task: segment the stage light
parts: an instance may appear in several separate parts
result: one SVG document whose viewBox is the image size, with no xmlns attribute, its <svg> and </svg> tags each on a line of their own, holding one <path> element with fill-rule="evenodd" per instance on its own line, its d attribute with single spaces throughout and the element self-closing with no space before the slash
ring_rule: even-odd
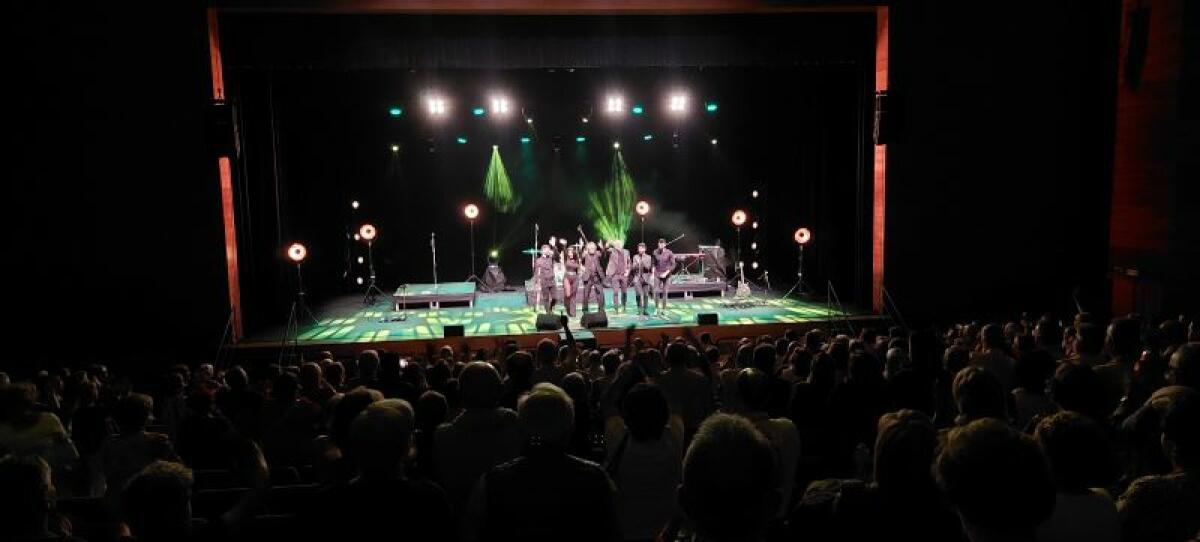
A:
<svg viewBox="0 0 1200 542">
<path fill-rule="evenodd" d="M 391 107 L 388 111 L 390 116 L 395 117 L 400 117 L 403 112 L 402 108 L 398 107 Z"/>
<path fill-rule="evenodd" d="M 757 250 L 757 244 L 756 242 L 752 242 L 751 245 L 751 249 L 753 250 Z"/>
<path fill-rule="evenodd" d="M 531 138 L 527 136 L 522 136 L 520 139 L 520 143 L 525 144 L 527 144 L 531 142 Z"/>
<path fill-rule="evenodd" d="M 355 200 L 351 202 L 351 205 L 352 209 L 357 209 L 360 207 L 360 203 L 356 200 Z"/>
<path fill-rule="evenodd" d="M 377 236 L 377 229 L 373 225 L 369 224 L 364 224 L 358 229 L 358 234 L 361 238 L 361 239 L 369 242 L 374 240 Z"/>
<path fill-rule="evenodd" d="M 468 142 L 467 138 L 463 136 L 459 136 L 456 140 L 458 144 L 465 144 Z"/>
<path fill-rule="evenodd" d="M 735 210 L 732 216 L 732 223 L 736 226 L 740 227 L 745 223 L 747 219 L 747 215 L 744 211 L 740 210 Z"/>
<path fill-rule="evenodd" d="M 653 139 L 653 135 L 651 134 L 646 134 L 643 136 L 643 140 L 646 141 L 650 141 Z"/>
<path fill-rule="evenodd" d="M 585 116 L 581 118 L 581 122 L 585 124 L 586 124 L 589 122 L 589 118 Z"/>
<path fill-rule="evenodd" d="M 751 225 L 752 229 L 757 229 L 759 225 L 757 221 L 753 221 Z"/>
<path fill-rule="evenodd" d="M 613 148 L 619 150 L 620 148 L 620 143 L 618 142 L 614 142 L 613 144 Z"/>
<path fill-rule="evenodd" d="M 526 118 L 526 123 L 531 125 L 534 122 L 532 118 Z"/>
<path fill-rule="evenodd" d="M 674 93 L 669 96 L 668 109 L 672 114 L 681 114 L 687 111 L 688 98 L 686 94 L 682 93 Z"/>
<path fill-rule="evenodd" d="M 759 191 L 755 190 L 754 189 L 751 193 L 751 197 L 753 198 L 757 198 L 759 195 Z"/>
<path fill-rule="evenodd" d="M 578 143 L 582 143 L 586 141 L 586 137 L 582 136 L 577 136 L 574 140 Z"/>
<path fill-rule="evenodd" d="M 645 112 L 643 106 L 639 105 L 634 105 L 631 110 L 632 114 L 637 115 L 641 115 Z"/>
<path fill-rule="evenodd" d="M 491 112 L 496 115 L 507 116 L 511 111 L 510 102 L 506 97 L 497 95 L 491 97 L 490 101 L 491 103 Z"/>
<path fill-rule="evenodd" d="M 353 237 L 356 242 L 361 240 L 360 234 L 356 233 L 353 235 Z"/>
<path fill-rule="evenodd" d="M 753 261 L 755 262 L 752 262 L 752 269 L 758 269 L 759 265 L 757 261 Z"/>
<path fill-rule="evenodd" d="M 476 107 L 472 109 L 472 114 L 475 116 L 483 116 L 486 112 L 485 108 L 480 107 Z"/>
<path fill-rule="evenodd" d="M 362 264 L 364 263 L 364 259 L 362 256 L 358 256 L 360 257 L 357 257 L 357 262 L 358 264 Z"/>
<path fill-rule="evenodd" d="M 798 244 L 803 246 L 807 244 L 811 241 L 812 237 L 811 231 L 808 228 L 802 227 L 796 230 L 793 237 L 794 241 Z"/>
<path fill-rule="evenodd" d="M 635 207 L 635 210 L 638 215 L 643 216 L 647 215 L 650 211 L 650 207 L 649 203 L 644 200 L 640 200 L 642 201 L 638 201 Z"/>
<path fill-rule="evenodd" d="M 613 94 L 606 97 L 606 112 L 610 114 L 617 114 L 623 112 L 625 108 L 625 102 L 623 96 L 614 94 Z"/>
<path fill-rule="evenodd" d="M 307 256 L 307 248 L 302 244 L 297 242 L 291 244 L 287 249 L 286 254 L 287 258 L 297 264 L 301 263 Z"/>
<path fill-rule="evenodd" d="M 466 218 L 470 220 L 476 219 L 479 215 L 480 211 L 476 204 L 469 204 L 465 206 L 463 211 Z"/>
<path fill-rule="evenodd" d="M 392 144 L 390 148 L 392 152 L 397 152 L 400 150 L 400 146 L 397 144 Z"/>
<path fill-rule="evenodd" d="M 494 249 L 489 252 L 489 257 L 493 259 L 499 258 L 498 257 L 498 250 Z"/>
<path fill-rule="evenodd" d="M 364 281 L 362 277 L 356 277 L 356 282 L 358 285 L 362 285 L 364 282 Z"/>
<path fill-rule="evenodd" d="M 448 107 L 447 100 L 439 95 L 431 95 L 426 98 L 426 103 L 429 113 L 433 116 L 443 116 L 447 113 Z"/>
<path fill-rule="evenodd" d="M 718 104 L 714 102 L 707 102 L 705 105 L 706 112 L 711 113 L 715 113 L 718 109 Z"/>
</svg>

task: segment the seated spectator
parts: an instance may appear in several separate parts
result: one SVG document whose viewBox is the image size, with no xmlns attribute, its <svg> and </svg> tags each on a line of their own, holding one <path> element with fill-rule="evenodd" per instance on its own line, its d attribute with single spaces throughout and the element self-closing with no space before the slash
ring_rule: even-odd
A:
<svg viewBox="0 0 1200 542">
<path fill-rule="evenodd" d="M 672 343 L 667 349 L 668 370 L 659 375 L 657 383 L 667 400 L 672 412 L 683 420 L 686 435 L 691 435 L 698 428 L 700 424 L 714 409 L 711 390 L 708 382 L 700 372 L 687 368 L 688 349 L 684 344 Z"/>
<path fill-rule="evenodd" d="M 795 481 L 795 474 L 801 451 L 801 442 L 795 426 L 792 421 L 786 418 L 770 418 L 766 410 L 770 395 L 771 378 L 756 368 L 742 369 L 738 377 L 737 383 L 744 411 L 740 413 L 752 422 L 755 426 L 770 442 L 776 458 L 777 474 L 777 487 L 781 501 L 776 517 L 784 517 L 790 508 L 792 492 Z"/>
<path fill-rule="evenodd" d="M 584 459 L 598 459 L 593 452 L 592 448 L 593 422 L 588 385 L 583 375 L 578 372 L 571 372 L 564 376 L 561 386 L 572 400 L 575 411 L 575 421 L 570 443 L 568 449 L 568 453 Z"/>
<path fill-rule="evenodd" d="M 23 456 L 33 455 L 42 458 L 50 467 L 55 487 L 63 486 L 79 459 L 78 452 L 58 417 L 52 413 L 35 410 L 35 387 L 24 383 L 16 383 L 0 389 L 0 454 Z"/>
<path fill-rule="evenodd" d="M 1142 351 L 1141 336 L 1141 322 L 1133 318 L 1117 318 L 1108 327 L 1106 340 L 1109 352 L 1108 360 L 1094 368 L 1102 390 L 1102 407 L 1104 412 L 1112 413 L 1131 389 L 1135 367 Z M 1139 404 L 1146 399 L 1147 394 L 1131 399 Z"/>
<path fill-rule="evenodd" d="M 106 440 L 101 449 L 100 462 L 107 488 L 107 494 L 114 497 L 119 495 L 126 482 L 134 475 L 153 462 L 161 460 L 180 461 L 167 435 L 159 433 L 150 433 L 145 430 L 153 409 L 153 402 L 150 397 L 142 394 L 131 394 L 118 401 L 113 410 L 113 418 L 120 432 Z"/>
<path fill-rule="evenodd" d="M 247 374 L 240 366 L 234 366 L 225 371 L 224 378 L 226 388 L 219 391 L 216 397 L 216 404 L 222 415 L 231 422 L 239 433 L 248 438 L 260 438 L 262 433 L 260 416 L 264 402 L 264 396 L 256 391 L 250 389 Z"/>
<path fill-rule="evenodd" d="M 463 369 L 458 380 L 464 411 L 455 419 L 438 427 L 434 440 L 433 460 L 438 480 L 445 489 L 455 510 L 460 513 L 464 508 L 471 489 L 478 479 L 492 468 L 516 457 L 521 452 L 522 440 L 516 412 L 499 406 L 501 387 L 500 375 L 492 365 L 484 362 L 471 362 Z"/>
<path fill-rule="evenodd" d="M 415 407 L 416 425 L 414 435 L 414 443 L 416 454 L 411 476 L 430 478 L 435 475 L 434 469 L 433 446 L 436 429 L 445 422 L 448 409 L 448 404 L 444 395 L 434 390 L 427 390 L 420 397 Z"/>
<path fill-rule="evenodd" d="M 1186 541 L 1200 532 L 1200 496 L 1200 395 L 1193 392 L 1181 395 L 1167 407 L 1162 419 L 1162 447 L 1173 467 L 1169 474 L 1144 476 L 1134 481 L 1120 497 L 1117 504 L 1123 532 L 1123 539 L 1127 541 L 1142 540 Z"/>
<path fill-rule="evenodd" d="M 567 372 L 558 362 L 556 353 L 562 353 L 561 357 L 564 362 L 571 354 L 570 348 L 564 345 L 565 350 L 556 349 L 554 342 L 549 339 L 543 339 L 537 343 L 535 363 L 536 368 L 533 372 L 531 382 L 534 384 L 544 382 L 548 382 L 557 386 L 561 386 L 563 378 Z"/>
<path fill-rule="evenodd" d="M 854 460 L 855 450 L 859 448 L 867 450 L 875 442 L 879 416 L 891 410 L 891 403 L 879 360 L 865 351 L 855 351 L 850 356 L 847 367 L 849 378 L 835 387 L 830 398 L 829 413 L 833 424 L 832 431 L 833 436 L 831 463 L 830 467 L 835 477 L 846 477 L 858 474 Z"/>
<path fill-rule="evenodd" d="M 1006 350 L 1008 342 L 1005 340 L 1003 328 L 996 324 L 989 324 L 984 326 L 981 332 L 980 344 L 981 348 L 979 352 L 971 358 L 971 365 L 982 368 L 992 374 L 1000 383 L 1004 394 L 1010 393 L 1015 385 L 1013 374 L 1015 361 Z"/>
<path fill-rule="evenodd" d="M 655 385 L 642 383 L 636 385 L 626 394 L 622 404 L 621 423 L 613 425 L 607 440 L 609 444 L 606 465 L 606 470 L 617 487 L 617 512 L 623 540 L 652 540 L 676 513 L 675 492 L 679 483 L 684 429 L 681 420 L 671 414 L 665 396 Z"/>
<path fill-rule="evenodd" d="M 1172 385 L 1185 386 L 1200 392 L 1200 342 L 1191 342 L 1177 348 L 1171 356 L 1167 370 L 1167 384 Z"/>
<path fill-rule="evenodd" d="M 1115 458 L 1103 429 L 1097 422 L 1078 413 L 1065 411 L 1044 418 L 1037 425 L 1034 437 L 1047 457 L 1057 490 L 1054 512 L 1037 530 L 1037 540 L 1046 542 L 1083 540 L 1100 542 L 1120 540 L 1120 526 L 1114 501 L 1103 488 L 1115 482 Z"/>
<path fill-rule="evenodd" d="M 972 366 L 965 368 L 958 372 L 953 381 L 953 395 L 958 413 L 954 424 L 961 426 L 982 418 L 993 418 L 1007 423 L 1006 403 L 1002 384 L 993 374 L 979 367 Z"/>
<path fill-rule="evenodd" d="M 505 360 L 505 377 L 503 381 L 502 391 L 499 405 L 511 409 L 516 409 L 519 398 L 532 389 L 533 385 L 532 377 L 534 369 L 533 364 L 533 358 L 528 352 L 518 351 L 508 356 Z"/>
<path fill-rule="evenodd" d="M 570 398 L 559 387 L 541 382 L 519 401 L 518 415 L 526 440 L 523 456 L 494 468 L 481 478 L 473 492 L 463 524 L 464 540 L 583 541 L 615 540 L 620 536 L 615 513 L 615 488 L 605 471 L 597 464 L 566 454 L 573 427 L 574 407 Z"/>
<path fill-rule="evenodd" d="M 1106 423 L 1111 413 L 1107 408 L 1104 398 L 1103 385 L 1091 367 L 1083 364 L 1069 363 L 1060 363 L 1055 372 L 1051 385 L 1051 397 L 1060 408 L 1081 413 L 1101 423 Z"/>
<path fill-rule="evenodd" d="M 974 542 L 997 540 L 1035 540 L 1035 529 L 1053 513 L 1055 501 L 1055 489 L 1041 451 L 1032 439 L 1013 430 L 1001 420 L 985 418 L 972 421 L 964 426 L 952 429 L 934 464 L 935 478 L 945 498 L 958 512 L 968 539 Z"/>
<path fill-rule="evenodd" d="M 195 388 L 188 398 L 188 414 L 181 425 L 177 442 L 179 454 L 187 465 L 195 469 L 229 469 L 233 467 L 233 452 L 234 442 L 240 438 L 228 420 L 223 417 L 215 407 L 215 386 L 208 382 Z"/>
<path fill-rule="evenodd" d="M 1094 368 L 1107 362 L 1108 358 L 1103 351 L 1105 336 L 1105 329 L 1091 322 L 1080 322 L 1075 326 L 1076 332 L 1076 337 L 1073 345 L 1074 353 L 1067 361 L 1074 364 Z"/>
<path fill-rule="evenodd" d="M 51 467 L 37 455 L 20 457 L 10 455 L 0 458 L 0 525 L 0 539 L 15 541 L 79 541 L 70 535 L 70 523 L 53 521 L 56 498 L 55 488 L 51 480 Z"/>
<path fill-rule="evenodd" d="M 399 399 L 386 399 L 372 404 L 356 416 L 350 427 L 350 444 L 359 467 L 358 475 L 347 483 L 339 484 L 321 492 L 314 501 L 314 509 L 305 515 L 306 531 L 317 540 L 365 540 L 377 538 L 381 533 L 401 530 L 404 538 L 412 540 L 453 540 L 454 532 L 449 503 L 443 491 L 431 482 L 410 480 L 405 474 L 404 463 L 410 453 L 415 420 L 414 411 L 408 403 Z M 330 521 L 331 518 L 355 518 L 351 521 Z"/>
<path fill-rule="evenodd" d="M 679 503 L 689 526 L 701 539 L 715 542 L 759 540 L 778 511 L 780 499 L 777 489 L 777 476 L 774 454 L 767 438 L 747 420 L 739 416 L 720 413 L 712 415 L 703 423 L 689 446 L 682 465 L 682 481 L 678 491 Z M 661 539 L 674 540 L 680 525 L 670 525 Z"/>
<path fill-rule="evenodd" d="M 1036 419 L 1054 414 L 1059 408 L 1047 393 L 1048 383 L 1054 371 L 1054 359 L 1046 351 L 1034 350 L 1019 358 L 1014 367 L 1015 388 L 1011 393 L 1011 398 L 1014 409 L 1014 427 L 1025 432 L 1032 429 L 1031 425 Z"/>
</svg>

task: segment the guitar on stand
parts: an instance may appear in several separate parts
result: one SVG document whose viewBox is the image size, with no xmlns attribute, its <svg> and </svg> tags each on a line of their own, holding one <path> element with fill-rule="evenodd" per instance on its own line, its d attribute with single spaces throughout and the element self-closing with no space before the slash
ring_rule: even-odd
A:
<svg viewBox="0 0 1200 542">
<path fill-rule="evenodd" d="M 735 297 L 740 298 L 746 298 L 750 296 L 751 292 L 749 284 L 745 279 L 744 272 L 744 262 L 738 262 L 738 271 L 739 277 Z"/>
</svg>

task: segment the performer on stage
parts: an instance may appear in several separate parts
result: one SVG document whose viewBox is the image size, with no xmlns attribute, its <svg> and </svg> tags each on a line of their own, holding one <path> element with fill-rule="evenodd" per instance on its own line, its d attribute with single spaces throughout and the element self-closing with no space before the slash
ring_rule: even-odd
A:
<svg viewBox="0 0 1200 542">
<path fill-rule="evenodd" d="M 622 240 L 610 240 L 607 250 L 609 254 L 606 269 L 608 285 L 613 290 L 612 297 L 615 312 L 624 312 L 627 302 L 627 293 L 629 274 L 629 252 L 623 248 Z"/>
<path fill-rule="evenodd" d="M 600 259 L 600 252 L 594 242 L 589 241 L 586 245 L 582 259 L 582 281 L 584 290 L 583 301 L 583 312 L 587 314 L 590 299 L 595 295 L 600 313 L 605 313 L 605 301 L 603 295 L 604 272 Z"/>
<path fill-rule="evenodd" d="M 563 280 L 564 303 L 569 317 L 574 317 L 576 312 L 576 298 L 579 287 L 580 278 L 579 275 L 582 264 L 577 254 L 575 246 L 569 245 L 566 246 L 563 258 L 563 265 L 565 269 L 564 282 Z"/>
<path fill-rule="evenodd" d="M 555 300 L 554 252 L 550 244 L 545 244 L 541 246 L 541 251 L 540 255 L 535 262 L 534 275 L 540 298 L 546 314 L 552 314 Z"/>
<path fill-rule="evenodd" d="M 648 306 L 651 301 L 649 297 L 652 293 L 653 259 L 646 251 L 646 243 L 638 243 L 637 252 L 632 258 L 631 263 L 632 278 L 639 315 L 644 316 L 648 315 Z"/>
<path fill-rule="evenodd" d="M 654 252 L 653 258 L 654 262 L 653 293 L 659 315 L 666 311 L 666 306 L 670 276 L 676 267 L 675 255 L 667 246 L 665 239 L 660 238 L 657 243 L 658 247 Z"/>
</svg>

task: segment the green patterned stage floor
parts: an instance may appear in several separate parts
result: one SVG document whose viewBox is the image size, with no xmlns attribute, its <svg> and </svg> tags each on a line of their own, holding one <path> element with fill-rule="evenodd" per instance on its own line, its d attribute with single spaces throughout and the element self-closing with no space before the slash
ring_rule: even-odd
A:
<svg viewBox="0 0 1200 542">
<path fill-rule="evenodd" d="M 408 308 L 406 321 L 393 321 L 400 313 L 391 310 L 390 299 L 381 298 L 374 307 L 363 306 L 359 296 L 341 298 L 316 308 L 317 325 L 301 324 L 298 334 L 298 344 L 357 343 L 436 339 L 443 338 L 443 327 L 449 325 L 463 325 L 467 337 L 535 334 L 535 310 L 525 304 L 524 291 L 494 293 L 478 293 L 474 307 Z M 755 294 L 745 299 L 715 296 L 670 299 L 666 315 L 645 317 L 608 311 L 609 329 L 620 329 L 635 323 L 638 328 L 671 327 L 694 324 L 698 313 L 717 313 L 720 325 L 771 324 L 798 323 L 857 317 L 849 313 L 844 316 L 821 301 L 805 301 L 794 299 L 780 299 L 777 295 Z M 280 341 L 282 328 L 251 338 L 263 342 Z M 630 313 L 634 312 L 635 304 L 631 293 L 629 301 Z M 577 315 L 571 322 L 572 329 L 579 328 Z"/>
</svg>

